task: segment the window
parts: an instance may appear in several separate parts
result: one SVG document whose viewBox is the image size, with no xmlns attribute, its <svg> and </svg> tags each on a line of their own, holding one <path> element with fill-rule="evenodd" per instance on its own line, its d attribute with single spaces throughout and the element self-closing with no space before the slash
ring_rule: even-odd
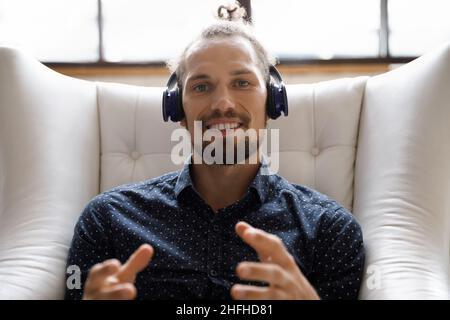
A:
<svg viewBox="0 0 450 320">
<path fill-rule="evenodd" d="M 0 0 L 0 44 L 11 44 L 20 46 L 31 52 L 41 61 L 90 64 L 148 64 L 159 64 L 178 53 L 201 27 L 211 22 L 218 6 L 228 0 L 176 0 L 160 1 L 138 0 Z M 382 61 L 415 57 L 450 39 L 450 20 L 446 17 L 450 9 L 450 1 L 446 0 L 270 0 L 241 0 L 250 7 L 255 31 L 264 44 L 283 62 L 311 60 L 317 62 L 328 60 L 336 61 L 340 59 Z"/>
<path fill-rule="evenodd" d="M 392 56 L 417 56 L 426 52 L 443 43 L 450 41 L 450 1 L 446 0 L 389 0 L 388 12 L 390 29 L 389 44 L 390 52 Z"/>
<path fill-rule="evenodd" d="M 30 52 L 42 61 L 61 62 L 95 62 L 99 60 L 98 43 L 97 10 L 97 2 L 90 0 L 0 0 L 0 44 L 6 44 L 18 46 Z"/>
<path fill-rule="evenodd" d="M 163 61 L 172 56 L 187 45 L 186 40 L 191 40 L 192 36 L 198 33 L 201 27 L 213 21 L 214 11 L 217 7 L 213 1 L 198 0 L 180 1 L 114 0 L 102 0 L 103 21 L 104 59 L 111 62 L 130 62 Z"/>
<path fill-rule="evenodd" d="M 281 59 L 296 59 L 300 58 L 313 59 L 321 59 L 367 57 L 373 58 L 378 56 L 379 10 L 379 0 L 313 0 L 279 0 L 275 2 L 270 0 L 258 0 L 252 2 L 252 16 L 256 32 L 271 52 Z"/>
</svg>

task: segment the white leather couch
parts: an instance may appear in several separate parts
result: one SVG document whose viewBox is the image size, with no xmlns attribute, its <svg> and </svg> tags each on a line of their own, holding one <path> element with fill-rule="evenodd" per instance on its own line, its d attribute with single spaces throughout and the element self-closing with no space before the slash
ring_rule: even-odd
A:
<svg viewBox="0 0 450 320">
<path fill-rule="evenodd" d="M 379 76 L 351 78 L 305 85 L 288 85 L 290 116 L 270 123 L 271 127 L 280 127 L 280 173 L 293 182 L 308 185 L 334 198 L 351 210 L 362 225 L 367 251 L 366 274 L 362 284 L 360 299 L 450 299 L 449 245 L 450 241 L 450 45 L 446 45 L 402 67 Z M 0 299 L 58 299 L 63 297 L 66 258 L 75 222 L 87 202 L 98 193 L 120 184 L 150 178 L 178 168 L 170 162 L 170 132 L 179 125 L 164 123 L 161 116 L 161 89 L 83 81 L 58 74 L 23 53 L 9 47 L 0 47 Z"/>
</svg>

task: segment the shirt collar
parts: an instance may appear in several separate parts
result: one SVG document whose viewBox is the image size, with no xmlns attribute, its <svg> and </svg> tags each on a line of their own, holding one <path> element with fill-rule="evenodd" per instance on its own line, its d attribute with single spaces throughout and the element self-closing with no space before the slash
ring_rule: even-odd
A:
<svg viewBox="0 0 450 320">
<path fill-rule="evenodd" d="M 192 187 L 193 189 L 193 184 L 190 175 L 190 166 L 191 162 L 192 154 L 185 160 L 183 167 L 178 176 L 174 191 L 177 198 L 178 198 L 180 193 L 185 189 L 188 187 Z"/>
<path fill-rule="evenodd" d="M 263 154 L 261 161 L 261 164 L 256 176 L 250 184 L 248 189 L 252 189 L 256 191 L 262 204 L 267 198 L 269 191 L 270 176 L 274 174 L 270 171 L 270 164 L 267 156 Z M 181 192 L 190 186 L 193 190 L 194 188 L 193 183 L 191 179 L 190 172 L 190 167 L 192 160 L 192 153 L 185 161 L 183 167 L 180 172 L 174 189 L 176 197 L 178 198 Z"/>
</svg>

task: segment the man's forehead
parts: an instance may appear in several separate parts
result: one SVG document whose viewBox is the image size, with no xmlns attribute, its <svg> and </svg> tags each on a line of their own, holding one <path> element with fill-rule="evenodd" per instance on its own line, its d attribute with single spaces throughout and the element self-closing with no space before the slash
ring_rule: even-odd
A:
<svg viewBox="0 0 450 320">
<path fill-rule="evenodd" d="M 185 62 L 186 72 L 188 77 L 198 74 L 207 74 L 213 69 L 218 67 L 226 69 L 228 74 L 251 73 L 258 73 L 258 62 L 252 45 L 245 39 L 241 37 L 230 37 L 221 39 L 202 40 L 193 44 L 187 53 Z"/>
<path fill-rule="evenodd" d="M 212 63 L 223 63 L 223 62 L 239 64 L 240 63 L 247 64 L 256 64 L 257 60 L 256 55 L 252 46 L 249 41 L 241 37 L 226 37 L 228 38 L 212 39 L 200 40 L 191 45 L 186 54 L 186 67 L 190 66 L 193 67 L 207 62 Z"/>
<path fill-rule="evenodd" d="M 229 75 L 238 75 L 243 74 L 256 73 L 258 69 L 255 65 L 247 63 L 235 61 L 231 62 L 226 64 L 220 65 Z M 192 76 L 198 74 L 209 74 L 214 67 L 218 67 L 216 63 L 204 61 L 190 68 L 188 68 L 187 73 Z"/>
</svg>

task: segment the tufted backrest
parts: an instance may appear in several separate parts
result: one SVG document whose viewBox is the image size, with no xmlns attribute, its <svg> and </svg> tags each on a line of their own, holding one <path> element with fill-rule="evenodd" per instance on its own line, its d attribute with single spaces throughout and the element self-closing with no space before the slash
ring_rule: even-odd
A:
<svg viewBox="0 0 450 320">
<path fill-rule="evenodd" d="M 172 147 L 175 143 L 171 143 L 171 132 L 180 125 L 173 123 L 165 123 L 162 119 L 161 102 L 163 89 L 105 83 L 98 83 L 97 89 L 100 124 L 101 158 L 100 192 L 104 191 L 118 185 L 148 179 L 175 170 L 180 167 L 173 163 L 170 156 Z"/>
<path fill-rule="evenodd" d="M 354 169 L 361 105 L 367 77 L 358 77 L 308 84 L 291 85 L 287 88 L 290 108 L 288 117 L 284 117 L 270 122 L 270 128 L 278 128 L 280 136 L 280 168 L 279 173 L 293 183 L 302 184 L 313 188 L 335 199 L 348 209 L 352 210 Z"/>
</svg>

